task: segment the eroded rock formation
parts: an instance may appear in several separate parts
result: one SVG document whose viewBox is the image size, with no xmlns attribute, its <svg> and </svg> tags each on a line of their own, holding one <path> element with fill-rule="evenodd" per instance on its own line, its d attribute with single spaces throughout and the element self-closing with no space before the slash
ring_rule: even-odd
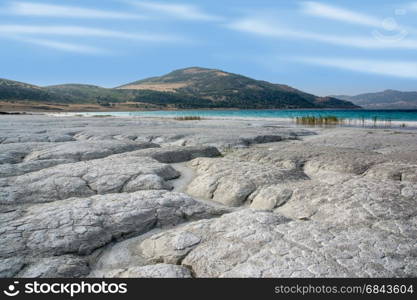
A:
<svg viewBox="0 0 417 300">
<path fill-rule="evenodd" d="M 312 129 L 286 128 L 276 125 L 274 121 L 205 120 L 191 123 L 162 119 L 56 117 L 28 115 L 2 117 L 0 140 L 0 277 L 178 277 L 417 277 L 417 132 L 413 130 L 402 131 L 355 128 Z M 191 178 L 183 181 L 184 169 Z"/>
</svg>

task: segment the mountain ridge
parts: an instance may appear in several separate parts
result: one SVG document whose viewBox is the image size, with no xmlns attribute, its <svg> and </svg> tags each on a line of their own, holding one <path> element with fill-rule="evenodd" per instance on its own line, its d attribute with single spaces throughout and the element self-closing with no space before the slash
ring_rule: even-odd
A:
<svg viewBox="0 0 417 300">
<path fill-rule="evenodd" d="M 381 92 L 377 92 L 365 93 L 353 96 L 343 95 L 338 95 L 333 97 L 344 100 L 349 101 L 364 108 L 373 109 L 417 109 L 417 92 L 413 91 L 400 91 L 392 89 L 387 89 Z"/>
<path fill-rule="evenodd" d="M 272 83 L 261 80 L 257 80 L 241 75 L 228 72 L 218 69 L 212 69 L 197 67 L 188 68 L 175 70 L 165 75 L 152 77 L 136 81 L 117 87 L 117 89 L 132 90 L 143 90 L 166 91 L 174 92 L 196 97 L 200 97 L 227 106 L 224 102 L 240 106 L 238 102 L 244 102 L 240 104 L 252 108 L 298 108 L 332 108 L 336 107 L 343 108 L 358 108 L 348 102 L 330 97 L 318 97 L 298 90 L 287 85 Z M 261 107 L 250 107 L 253 99 L 258 100 Z M 279 99 L 281 103 L 274 103 L 275 99 Z"/>
<path fill-rule="evenodd" d="M 38 102 L 75 103 L 81 103 L 99 104 L 105 106 L 110 106 L 114 103 L 123 103 L 127 102 L 140 103 L 145 103 L 165 109 L 220 108 L 255 109 L 314 108 L 360 108 L 348 101 L 337 99 L 333 97 L 320 97 L 307 93 L 286 85 L 267 82 L 220 70 L 197 67 L 191 67 L 172 71 L 168 74 L 143 79 L 113 88 L 104 88 L 96 85 L 80 84 L 73 83 L 41 87 L 11 80 L 0 80 L 0 100 L 7 101 L 17 100 Z"/>
</svg>

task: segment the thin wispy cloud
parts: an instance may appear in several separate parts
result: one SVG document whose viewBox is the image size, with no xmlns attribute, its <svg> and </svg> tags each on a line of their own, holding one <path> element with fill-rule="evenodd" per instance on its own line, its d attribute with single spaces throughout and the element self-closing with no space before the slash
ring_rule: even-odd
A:
<svg viewBox="0 0 417 300">
<path fill-rule="evenodd" d="M 7 13 L 16 15 L 38 17 L 70 18 L 102 19 L 142 19 L 146 17 L 140 15 L 124 12 L 116 12 L 97 9 L 93 9 L 73 6 L 69 6 L 46 4 L 31 2 L 10 2 L 8 6 L 5 8 L 3 13 Z"/>
<path fill-rule="evenodd" d="M 188 4 L 176 3 L 164 3 L 160 2 L 140 1 L 128 1 L 127 2 L 132 5 L 138 8 L 142 11 L 158 14 L 163 16 L 167 16 L 172 18 L 185 20 L 204 21 L 217 21 L 222 19 L 221 17 L 209 14 L 205 12 L 197 6 Z"/>
<path fill-rule="evenodd" d="M 397 61 L 375 60 L 362 59 L 342 58 L 316 57 L 303 57 L 292 59 L 298 62 L 321 66 L 329 67 L 358 72 L 403 78 L 410 79 L 417 79 L 417 62 L 411 61 Z"/>
<path fill-rule="evenodd" d="M 33 38 L 14 36 L 12 38 L 18 41 L 35 45 L 61 51 L 79 54 L 99 55 L 104 54 L 109 54 L 110 52 L 106 50 L 91 46 L 80 44 L 57 41 L 47 39 Z"/>
<path fill-rule="evenodd" d="M 309 1 L 301 3 L 301 11 L 306 14 L 313 16 L 337 21 L 352 24 L 375 28 L 372 34 L 382 37 L 386 39 L 397 40 L 406 36 L 410 33 L 417 34 L 417 30 L 416 28 L 399 24 L 395 18 L 391 17 L 381 18 L 355 11 L 347 9 L 316 2 Z M 417 10 L 417 2 L 416 5 L 416 12 Z M 378 31 L 383 29 L 383 32 Z"/>
<path fill-rule="evenodd" d="M 417 12 L 417 2 L 413 2 L 409 3 L 406 7 L 406 9 L 412 11 Z"/>
<path fill-rule="evenodd" d="M 309 15 L 346 22 L 349 23 L 363 25 L 377 28 L 382 27 L 383 20 L 379 18 L 365 14 L 354 11 L 325 4 L 317 2 L 308 1 L 302 3 L 302 12 Z"/>
<path fill-rule="evenodd" d="M 415 78 L 417 58 L 417 30 L 413 31 L 413 16 L 417 15 L 417 0 L 406 0 L 398 4 L 392 0 L 364 1 L 301 0 L 297 1 L 242 1 L 232 7 L 228 1 L 144 0 L 0 0 L 0 16 L 1 62 L 2 72 L 26 76 L 27 69 L 18 67 L 22 57 L 35 70 L 42 70 L 47 54 L 52 53 L 64 57 L 79 54 L 79 60 L 62 59 L 60 64 L 66 67 L 54 66 L 57 78 L 65 75 L 62 70 L 75 66 L 86 73 L 90 72 L 98 78 L 105 78 L 101 67 L 107 55 L 117 56 L 117 63 L 112 64 L 110 74 L 119 72 L 123 65 L 127 69 L 122 73 L 137 77 L 137 69 L 131 62 L 140 64 L 141 73 L 154 73 L 155 68 L 165 69 L 171 66 L 218 64 L 226 68 L 273 81 L 278 72 L 275 64 L 270 63 L 278 46 L 281 58 L 315 56 L 298 62 L 288 59 L 278 62 L 290 67 L 297 63 L 311 64 L 311 70 L 321 71 L 325 68 L 338 68 L 352 71 L 346 71 L 343 78 L 331 77 L 321 84 L 296 68 L 283 79 L 296 85 L 309 86 L 316 84 L 322 93 L 348 81 L 355 84 L 355 88 L 364 89 L 366 76 L 357 77 L 357 72 L 386 75 L 380 77 L 381 87 L 396 82 L 399 88 L 412 89 L 414 81 L 404 80 L 404 84 L 397 78 Z M 388 62 L 396 58 L 407 62 Z M 242 60 L 251 60 L 252 64 L 242 64 Z M 374 75 L 368 75 L 375 85 Z M 96 55 L 98 59 L 88 59 Z"/>
<path fill-rule="evenodd" d="M 176 37 L 173 35 L 169 35 L 137 33 L 130 33 L 119 31 L 96 28 L 76 26 L 42 26 L 20 25 L 0 25 L 0 34 L 7 35 L 45 35 L 68 36 L 93 37 L 109 38 L 124 39 L 145 41 L 152 42 L 174 42 L 184 39 L 181 37 Z"/>
<path fill-rule="evenodd" d="M 370 49 L 417 49 L 417 40 L 410 39 L 406 39 L 401 36 L 386 37 L 382 35 L 359 36 L 338 35 L 312 32 L 289 28 L 275 22 L 269 21 L 259 18 L 248 18 L 239 20 L 228 25 L 228 28 L 239 31 L 270 38 L 283 38 L 295 40 L 310 41 L 330 44 L 334 45 Z"/>
</svg>

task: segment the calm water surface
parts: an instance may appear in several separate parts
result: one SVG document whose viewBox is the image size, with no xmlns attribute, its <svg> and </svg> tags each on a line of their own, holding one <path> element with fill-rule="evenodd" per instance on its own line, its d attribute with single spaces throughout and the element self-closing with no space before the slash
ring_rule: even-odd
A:
<svg viewBox="0 0 417 300">
<path fill-rule="evenodd" d="M 126 112 L 93 112 L 79 113 L 85 115 L 102 115 L 125 116 L 190 116 L 213 117 L 226 117 L 263 118 L 292 118 L 306 116 L 317 116 L 315 117 L 335 116 L 342 119 L 353 120 L 368 120 L 389 121 L 417 121 L 417 110 L 177 110 L 175 111 L 148 111 Z"/>
</svg>

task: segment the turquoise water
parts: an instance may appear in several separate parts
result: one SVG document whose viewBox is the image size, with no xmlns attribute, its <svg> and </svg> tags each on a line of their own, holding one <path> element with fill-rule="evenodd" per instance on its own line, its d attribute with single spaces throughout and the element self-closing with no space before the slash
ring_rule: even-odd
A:
<svg viewBox="0 0 417 300">
<path fill-rule="evenodd" d="M 335 116 L 342 119 L 353 120 L 375 120 L 375 118 L 379 121 L 417 121 L 417 110 L 179 110 L 175 111 L 148 111 L 126 112 L 96 112 L 80 113 L 86 115 L 102 115 L 125 116 L 190 116 L 213 117 L 234 117 L 257 118 L 292 118 L 306 116 L 317 116 L 315 117 Z"/>
</svg>

